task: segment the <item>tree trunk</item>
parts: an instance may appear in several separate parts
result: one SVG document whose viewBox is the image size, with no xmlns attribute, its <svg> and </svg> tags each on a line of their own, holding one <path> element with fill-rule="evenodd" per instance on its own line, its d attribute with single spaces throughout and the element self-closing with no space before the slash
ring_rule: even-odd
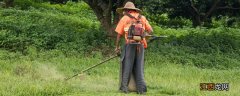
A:
<svg viewBox="0 0 240 96">
<path fill-rule="evenodd" d="M 14 0 L 4 0 L 5 6 L 6 8 L 11 7 L 15 6 L 14 5 L 13 2 L 14 4 Z"/>
<path fill-rule="evenodd" d="M 195 16 L 192 16 L 192 23 L 193 27 L 201 26 L 202 24 L 201 18 L 200 15 L 196 15 L 195 13 Z"/>
<path fill-rule="evenodd" d="M 191 9 L 190 7 L 189 10 L 192 15 L 192 23 L 193 27 L 195 27 L 200 26 L 202 22 L 201 19 L 200 12 L 199 11 L 195 6 L 192 0 L 190 0 L 191 5 Z"/>
<path fill-rule="evenodd" d="M 97 18 L 100 22 L 102 26 L 108 33 L 108 35 L 112 35 L 111 29 L 112 25 L 111 19 L 112 19 L 111 11 L 112 5 L 112 1 L 110 0 L 111 1 L 97 0 L 88 0 L 86 3 L 92 8 L 97 17 Z"/>
<path fill-rule="evenodd" d="M 93 10 L 101 24 L 104 29 L 108 32 L 108 36 L 113 37 L 111 36 L 115 36 L 115 31 L 114 33 L 115 26 L 118 22 L 121 17 L 116 11 L 117 8 L 121 7 L 125 6 L 124 5 L 127 1 L 131 1 L 133 2 L 136 0 L 84 0 Z"/>
<path fill-rule="evenodd" d="M 215 0 L 213 5 L 211 7 L 206 13 L 203 19 L 205 20 L 216 10 L 218 5 L 220 2 L 220 0 Z"/>
<path fill-rule="evenodd" d="M 203 22 L 205 22 L 209 17 L 210 19 L 210 15 L 216 10 L 218 5 L 220 2 L 220 0 L 215 0 L 213 4 L 209 10 L 205 10 L 208 11 L 203 13 L 205 14 L 201 14 L 199 10 L 197 9 L 192 0 L 190 0 L 191 6 L 190 11 L 192 15 L 192 21 L 193 27 L 201 26 Z"/>
</svg>

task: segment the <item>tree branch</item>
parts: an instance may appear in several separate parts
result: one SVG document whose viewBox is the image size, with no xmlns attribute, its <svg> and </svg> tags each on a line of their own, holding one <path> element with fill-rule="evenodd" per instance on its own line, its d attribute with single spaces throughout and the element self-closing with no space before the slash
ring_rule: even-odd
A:
<svg viewBox="0 0 240 96">
<path fill-rule="evenodd" d="M 220 0 L 215 0 L 214 4 L 212 6 L 205 15 L 204 18 L 205 20 L 211 13 L 212 15 L 213 10 L 214 12 L 220 2 Z"/>
<path fill-rule="evenodd" d="M 216 9 L 228 9 L 235 10 L 239 10 L 240 8 L 240 7 L 238 8 L 231 7 L 227 6 L 223 7 L 219 7 Z"/>
<path fill-rule="evenodd" d="M 194 1 L 190 0 L 191 4 L 191 6 L 195 12 L 199 15 L 200 13 L 193 3 L 193 2 Z"/>
</svg>

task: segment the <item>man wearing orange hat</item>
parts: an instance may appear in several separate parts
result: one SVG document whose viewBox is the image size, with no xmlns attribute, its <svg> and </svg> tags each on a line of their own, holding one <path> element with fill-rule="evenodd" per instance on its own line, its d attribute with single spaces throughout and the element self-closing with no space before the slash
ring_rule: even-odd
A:
<svg viewBox="0 0 240 96">
<path fill-rule="evenodd" d="M 116 46 L 115 51 L 120 54 L 120 49 L 119 45 L 120 37 L 123 36 L 125 37 L 125 43 L 124 50 L 122 51 L 120 75 L 120 91 L 127 93 L 130 91 L 137 91 L 138 94 L 145 94 L 147 91 L 146 84 L 144 80 L 144 48 L 147 48 L 147 43 L 145 37 L 145 31 L 149 32 L 147 33 L 152 33 L 152 28 L 145 17 L 140 14 L 141 10 L 135 7 L 135 5 L 131 2 L 127 2 L 123 8 L 119 8 L 118 7 L 117 12 L 124 15 L 119 22 L 115 30 L 118 33 L 116 42 Z M 130 86 L 133 85 L 133 87 Z"/>
</svg>

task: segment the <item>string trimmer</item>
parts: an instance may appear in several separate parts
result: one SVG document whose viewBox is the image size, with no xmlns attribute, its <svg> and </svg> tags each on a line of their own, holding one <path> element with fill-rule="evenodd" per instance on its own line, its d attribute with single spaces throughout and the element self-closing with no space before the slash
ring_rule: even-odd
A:
<svg viewBox="0 0 240 96">
<path fill-rule="evenodd" d="M 100 65 L 104 64 L 106 62 L 119 56 L 119 54 L 116 55 L 111 57 L 99 63 L 89 67 L 76 74 L 75 74 L 72 76 L 64 79 L 66 80 L 66 81 L 70 79 L 80 75 L 80 76 L 85 72 Z M 155 40 L 159 38 L 164 38 L 168 36 L 157 36 L 151 35 L 147 35 L 145 36 L 148 41 L 148 43 L 153 42 L 151 41 Z"/>
</svg>

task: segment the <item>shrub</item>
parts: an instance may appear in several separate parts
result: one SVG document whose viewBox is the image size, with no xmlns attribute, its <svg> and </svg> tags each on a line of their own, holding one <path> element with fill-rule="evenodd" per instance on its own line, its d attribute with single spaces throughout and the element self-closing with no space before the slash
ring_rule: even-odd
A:
<svg viewBox="0 0 240 96">
<path fill-rule="evenodd" d="M 213 53 L 216 52 L 234 52 L 239 50 L 240 48 L 240 38 L 239 40 L 240 34 L 240 29 L 222 27 L 206 29 L 207 28 L 181 28 L 177 29 L 167 28 L 161 28 L 155 25 L 153 26 L 154 30 L 154 34 L 159 35 L 166 35 L 170 37 L 164 39 L 163 38 L 161 42 L 171 44 L 177 46 L 186 46 L 195 48 L 197 52 Z"/>
<path fill-rule="evenodd" d="M 202 31 L 198 32 L 192 32 L 185 36 L 182 36 L 178 38 L 178 41 L 179 45 L 188 46 L 195 48 L 200 52 L 206 52 L 208 53 L 220 51 L 223 52 L 233 52 L 234 50 L 238 50 L 240 47 L 239 33 L 236 32 L 234 32 L 238 30 L 231 29 L 219 28 L 218 28 L 217 29 L 213 29 L 205 30 L 207 32 Z"/>
<path fill-rule="evenodd" d="M 85 49 L 82 47 L 86 47 L 81 45 L 87 45 L 92 46 L 100 43 L 101 42 L 106 42 L 101 37 L 105 36 L 103 31 L 100 31 L 99 22 L 93 20 L 86 16 L 72 15 L 67 14 L 57 11 L 50 9 L 44 9 L 46 10 L 32 8 L 27 11 L 14 9 L 5 9 L 0 11 L 0 17 L 4 19 L 0 19 L 0 43 L 0 47 L 12 51 L 20 51 L 24 53 L 29 46 L 33 46 L 40 50 L 50 50 L 54 49 L 67 48 L 62 46 L 68 46 L 68 49 L 76 50 L 81 49 Z M 95 17 L 93 15 L 89 17 Z M 89 33 L 90 35 L 85 36 Z M 86 13 L 89 14 L 91 13 Z M 89 48 L 84 48 L 87 49 Z"/>
</svg>

